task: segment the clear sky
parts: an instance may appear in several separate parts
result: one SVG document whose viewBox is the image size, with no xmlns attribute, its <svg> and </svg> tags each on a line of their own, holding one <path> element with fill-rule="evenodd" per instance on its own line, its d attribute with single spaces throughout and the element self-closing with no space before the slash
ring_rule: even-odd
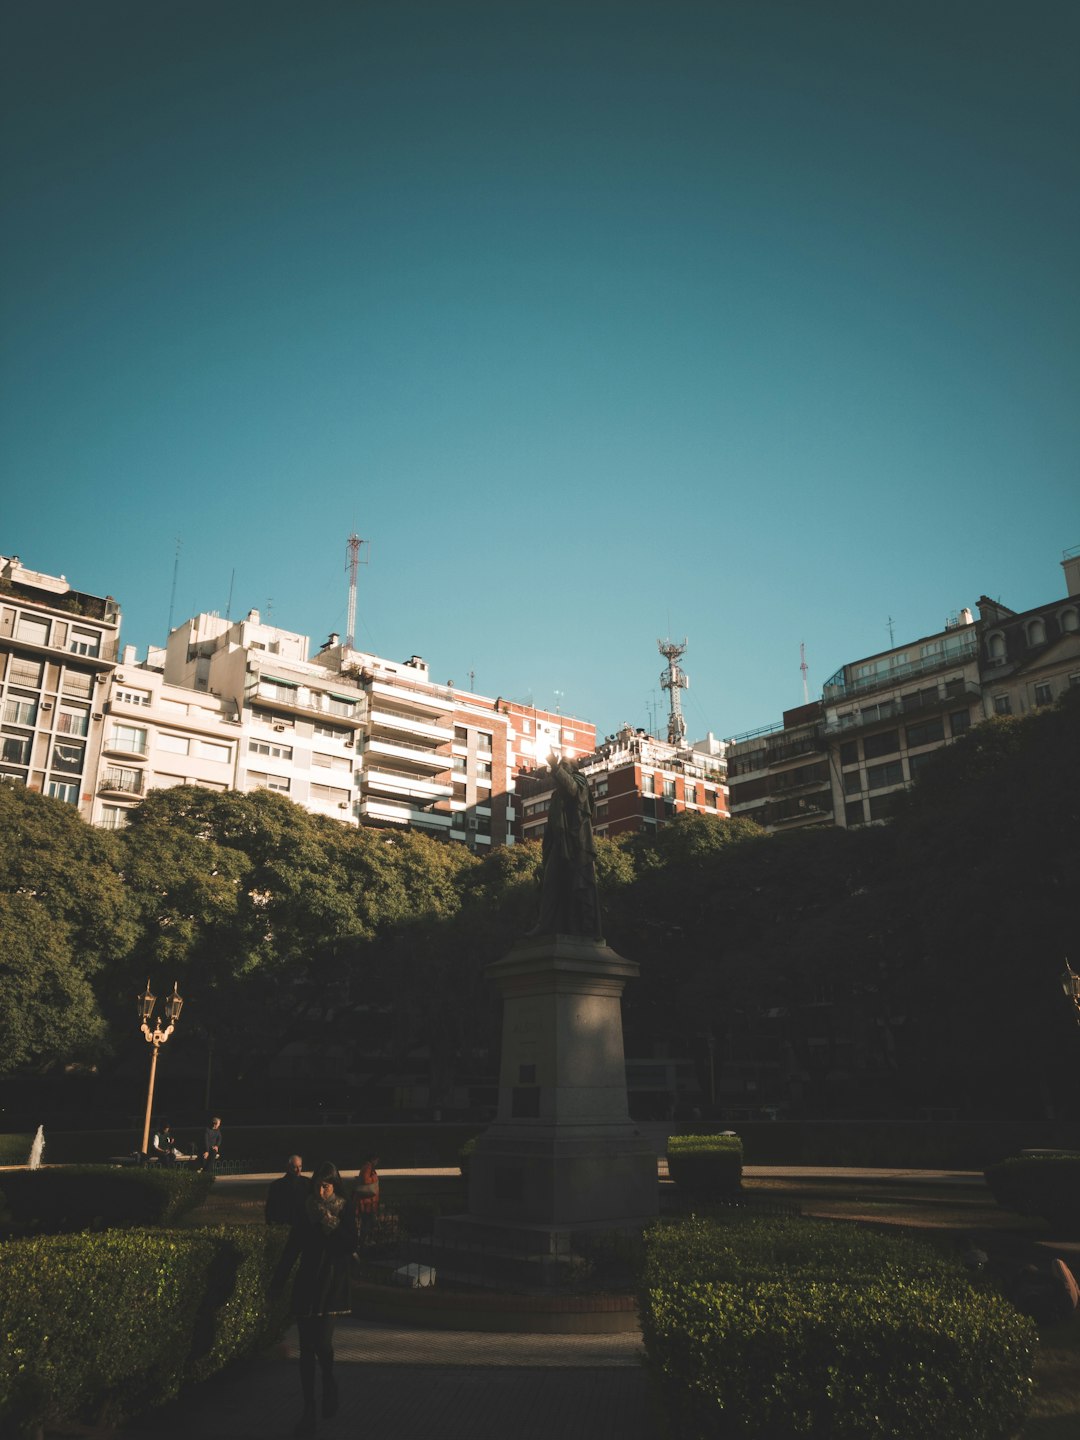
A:
<svg viewBox="0 0 1080 1440">
<path fill-rule="evenodd" d="M 3 9 L 1 551 L 123 604 L 125 640 L 144 649 L 196 610 L 260 611 L 314 641 L 345 628 L 347 534 L 372 541 L 359 586 L 357 644 L 394 660 L 421 653 L 437 679 L 586 716 L 602 730 L 664 722 L 657 637 L 688 638 L 688 730 L 727 736 L 770 723 L 803 698 L 799 643 L 805 642 L 811 697 L 843 662 L 918 638 L 985 592 L 1020 611 L 1064 593 L 1060 553 L 1080 543 L 1080 10 L 1076 0 L 395 0 L 77 0 L 35 0 Z"/>
</svg>

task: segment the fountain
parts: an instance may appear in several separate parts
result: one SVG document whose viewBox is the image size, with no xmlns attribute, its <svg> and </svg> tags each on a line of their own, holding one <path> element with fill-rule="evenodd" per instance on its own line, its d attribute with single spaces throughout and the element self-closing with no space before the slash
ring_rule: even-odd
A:
<svg viewBox="0 0 1080 1440">
<path fill-rule="evenodd" d="M 33 1140 L 28 1160 L 28 1168 L 35 1171 L 41 1167 L 45 1144 L 43 1126 L 39 1124 Z"/>
</svg>

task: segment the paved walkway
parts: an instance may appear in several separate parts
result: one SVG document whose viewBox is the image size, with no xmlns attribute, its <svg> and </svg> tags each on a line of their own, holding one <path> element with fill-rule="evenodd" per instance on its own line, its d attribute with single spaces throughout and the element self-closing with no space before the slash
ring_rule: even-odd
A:
<svg viewBox="0 0 1080 1440">
<path fill-rule="evenodd" d="M 371 1433 L 383 1440 L 658 1440 L 659 1432 L 639 1335 L 562 1336 L 416 1330 L 347 1319 L 338 1323 L 335 1346 L 341 1402 L 337 1417 L 319 1423 L 321 1440 L 352 1440 Z M 273 1440 L 290 1435 L 301 1408 L 294 1331 L 277 1352 L 203 1385 L 171 1409 L 124 1429 L 124 1437 L 196 1437 L 200 1440 Z"/>
</svg>

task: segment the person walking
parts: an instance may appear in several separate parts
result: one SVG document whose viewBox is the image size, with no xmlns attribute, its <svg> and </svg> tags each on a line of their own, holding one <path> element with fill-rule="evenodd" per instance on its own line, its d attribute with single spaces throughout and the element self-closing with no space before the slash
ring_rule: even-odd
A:
<svg viewBox="0 0 1080 1440">
<path fill-rule="evenodd" d="M 303 1167 L 302 1156 L 295 1154 L 288 1158 L 285 1174 L 270 1184 L 265 1205 L 265 1218 L 267 1224 L 291 1225 L 298 1216 L 308 1192 L 308 1184 L 302 1173 Z"/>
<path fill-rule="evenodd" d="M 291 1311 L 297 1322 L 303 1412 L 292 1433 L 299 1438 L 316 1432 L 315 1380 L 317 1367 L 322 1373 L 322 1417 L 331 1418 L 338 1409 L 338 1387 L 333 1372 L 334 1359 L 333 1338 L 335 1315 L 349 1313 L 349 1259 L 358 1246 L 353 1206 L 347 1204 L 339 1171 L 327 1161 L 314 1169 L 303 1206 L 293 1224 L 271 1283 L 271 1296 L 279 1295 L 295 1265 L 296 1271 L 291 1297 Z"/>
</svg>

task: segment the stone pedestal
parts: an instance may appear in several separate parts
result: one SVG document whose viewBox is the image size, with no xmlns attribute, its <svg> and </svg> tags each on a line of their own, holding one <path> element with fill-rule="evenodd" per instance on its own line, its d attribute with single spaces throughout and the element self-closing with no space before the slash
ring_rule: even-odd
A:
<svg viewBox="0 0 1080 1440">
<path fill-rule="evenodd" d="M 498 1115 L 478 1141 L 470 1166 L 469 1215 L 461 1220 L 491 1234 L 503 1225 L 508 1231 L 547 1232 L 635 1228 L 658 1213 L 657 1153 L 629 1120 L 620 1001 L 625 982 L 638 975 L 638 968 L 601 941 L 560 935 L 523 940 L 486 971 L 502 993 L 504 1005 Z"/>
</svg>

